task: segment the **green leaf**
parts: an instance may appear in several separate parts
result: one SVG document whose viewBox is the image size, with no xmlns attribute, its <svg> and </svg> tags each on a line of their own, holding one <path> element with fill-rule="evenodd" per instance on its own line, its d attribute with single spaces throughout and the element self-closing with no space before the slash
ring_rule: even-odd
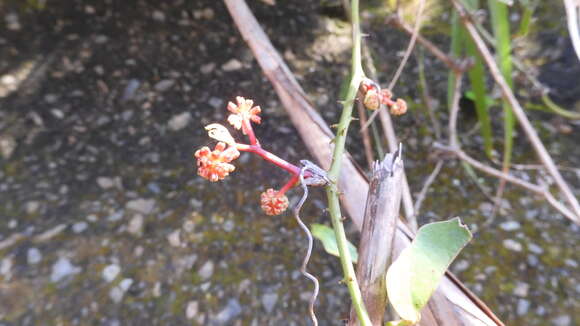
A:
<svg viewBox="0 0 580 326">
<path fill-rule="evenodd" d="M 311 224 L 311 231 L 314 237 L 322 242 L 324 248 L 326 252 L 339 258 L 339 253 L 336 240 L 335 234 L 332 228 L 325 225 L 319 224 Z M 350 253 L 351 258 L 353 263 L 356 263 L 358 259 L 357 249 L 352 243 L 348 242 L 348 246 Z"/>
<path fill-rule="evenodd" d="M 472 236 L 466 226 L 462 224 L 458 217 L 448 221 L 431 223 L 421 227 L 411 245 L 403 250 L 400 255 L 389 268 L 386 275 L 387 291 L 389 300 L 401 318 L 412 323 L 417 323 L 420 319 L 420 310 L 424 307 L 435 290 L 448 267 L 464 246 L 468 243 Z"/>
</svg>

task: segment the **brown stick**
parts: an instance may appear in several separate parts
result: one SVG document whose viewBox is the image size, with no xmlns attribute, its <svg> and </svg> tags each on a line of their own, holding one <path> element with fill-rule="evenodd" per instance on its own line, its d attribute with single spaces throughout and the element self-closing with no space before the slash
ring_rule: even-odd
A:
<svg viewBox="0 0 580 326">
<path fill-rule="evenodd" d="M 539 158 L 545 166 L 548 173 L 553 177 L 556 184 L 570 206 L 572 211 L 575 216 L 572 220 L 580 224 L 580 205 L 566 182 L 561 175 L 535 130 L 528 119 L 523 109 L 515 97 L 510 87 L 506 82 L 498 68 L 492 55 L 477 31 L 465 9 L 459 1 L 453 0 L 453 3 L 459 14 L 465 27 L 476 45 L 479 52 L 486 63 L 495 81 L 499 86 L 505 99 L 509 102 L 515 115 Z"/>
<path fill-rule="evenodd" d="M 362 138 L 364 147 L 365 156 L 370 169 L 372 169 L 374 159 L 372 146 L 370 136 L 367 128 L 362 134 Z M 366 109 L 363 104 L 359 101 L 356 105 L 357 105 L 357 109 L 359 117 L 359 122 L 361 126 L 365 124 L 366 120 Z"/>
<path fill-rule="evenodd" d="M 402 196 L 402 189 L 403 163 L 400 150 L 396 152 L 387 154 L 383 161 L 374 163 L 365 210 L 363 227 L 361 231 L 361 239 L 359 245 L 359 252 L 356 273 L 365 306 L 373 325 L 382 325 L 384 313 L 387 305 L 387 298 L 385 276 L 390 262 L 393 249 L 393 244 Z M 351 308 L 349 326 L 358 325 L 355 310 Z"/>
<path fill-rule="evenodd" d="M 457 72 L 462 72 L 466 70 L 465 64 L 459 62 L 442 51 L 434 44 L 422 36 L 423 35 L 417 34 L 417 41 L 442 62 L 451 70 Z M 388 17 L 386 22 L 400 29 L 412 37 L 413 35 L 413 29 L 409 26 L 404 23 L 397 15 L 393 15 Z"/>
</svg>

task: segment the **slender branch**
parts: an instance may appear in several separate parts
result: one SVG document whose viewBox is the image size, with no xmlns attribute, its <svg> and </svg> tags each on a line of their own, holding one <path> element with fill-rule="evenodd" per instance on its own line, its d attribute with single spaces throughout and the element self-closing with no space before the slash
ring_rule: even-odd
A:
<svg viewBox="0 0 580 326">
<path fill-rule="evenodd" d="M 486 63 L 495 81 L 499 86 L 505 99 L 509 102 L 515 115 L 542 163 L 545 165 L 548 172 L 554 179 L 556 184 L 569 204 L 575 216 L 574 220 L 580 223 L 580 205 L 570 188 L 561 175 L 534 128 L 532 126 L 523 109 L 515 97 L 511 89 L 506 82 L 498 68 L 492 55 L 474 26 L 466 12 L 465 8 L 456 0 L 453 3 L 461 17 L 464 25 L 469 33 L 482 57 Z"/>
<path fill-rule="evenodd" d="M 467 68 L 466 64 L 462 61 L 458 61 L 457 59 L 453 58 L 446 54 L 441 50 L 434 44 L 428 40 L 418 33 L 417 36 L 417 42 L 427 49 L 432 54 L 438 59 L 442 62 L 451 70 L 457 72 L 464 72 Z M 386 23 L 391 25 L 400 29 L 412 37 L 414 32 L 412 28 L 404 23 L 397 14 L 392 16 L 388 17 Z"/>
<path fill-rule="evenodd" d="M 348 248 L 339 201 L 339 194 L 336 186 L 340 173 L 341 166 L 344 155 L 346 138 L 349 125 L 352 119 L 352 114 L 354 102 L 362 79 L 364 75 L 361 64 L 361 38 L 359 18 L 359 4 L 358 0 L 351 0 L 351 12 L 353 44 L 351 68 L 351 79 L 346 97 L 343 103 L 343 110 L 337 128 L 337 133 L 334 140 L 335 146 L 333 152 L 332 162 L 328 175 L 329 179 L 334 183 L 326 187 L 330 215 L 339 251 L 341 263 L 344 275 L 344 281 L 348 288 L 351 299 L 361 325 L 366 326 L 372 325 L 362 299 L 361 292 L 358 284 Z"/>
<path fill-rule="evenodd" d="M 431 174 L 429 176 L 425 182 L 416 200 L 414 210 L 415 208 L 415 214 L 418 216 L 423 202 L 426 197 L 428 190 L 438 175 L 443 165 L 443 161 L 441 160 L 437 162 L 437 163 Z"/>
</svg>

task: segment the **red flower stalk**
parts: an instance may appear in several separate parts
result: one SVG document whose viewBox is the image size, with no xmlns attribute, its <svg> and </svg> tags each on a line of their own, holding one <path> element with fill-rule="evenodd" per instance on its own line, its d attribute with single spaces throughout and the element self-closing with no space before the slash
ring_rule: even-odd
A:
<svg viewBox="0 0 580 326">
<path fill-rule="evenodd" d="M 214 182 L 224 179 L 231 172 L 235 170 L 235 167 L 229 163 L 239 157 L 240 153 L 236 148 L 231 146 L 226 149 L 226 144 L 222 142 L 218 142 L 213 152 L 206 145 L 194 153 L 197 159 L 198 173 L 202 177 Z"/>
</svg>

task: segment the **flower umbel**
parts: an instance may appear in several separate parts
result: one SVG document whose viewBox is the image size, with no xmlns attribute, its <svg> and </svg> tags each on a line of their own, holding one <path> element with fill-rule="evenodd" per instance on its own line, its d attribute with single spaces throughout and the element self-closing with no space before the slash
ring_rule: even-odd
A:
<svg viewBox="0 0 580 326">
<path fill-rule="evenodd" d="M 245 135 L 247 132 L 243 126 L 243 121 L 248 120 L 258 124 L 262 123 L 259 115 L 261 112 L 261 108 L 258 106 L 253 106 L 253 101 L 239 96 L 236 99 L 237 105 L 231 102 L 228 103 L 227 108 L 231 113 L 228 118 L 228 122 L 237 129 L 242 129 Z"/>
<path fill-rule="evenodd" d="M 229 173 L 235 170 L 235 166 L 229 163 L 239 157 L 240 153 L 236 148 L 231 146 L 226 149 L 226 144 L 219 141 L 212 152 L 206 145 L 194 153 L 197 160 L 198 172 L 199 175 L 213 182 L 224 179 Z"/>
<path fill-rule="evenodd" d="M 261 194 L 261 207 L 264 212 L 268 215 L 279 215 L 287 209 L 289 205 L 289 201 L 286 195 L 282 194 L 283 193 L 278 192 L 271 188 L 270 188 Z"/>
</svg>

